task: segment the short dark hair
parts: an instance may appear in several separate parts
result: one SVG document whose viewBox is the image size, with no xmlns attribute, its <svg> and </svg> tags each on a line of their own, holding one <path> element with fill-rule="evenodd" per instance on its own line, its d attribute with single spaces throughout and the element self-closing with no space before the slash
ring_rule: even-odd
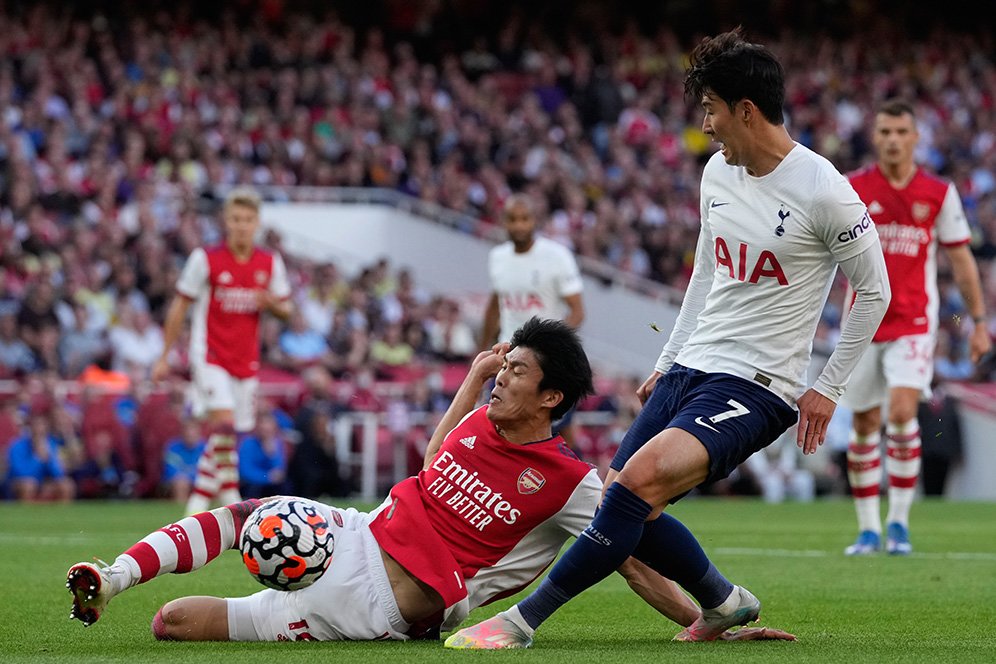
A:
<svg viewBox="0 0 996 664">
<path fill-rule="evenodd" d="M 540 390 L 553 389 L 562 392 L 564 399 L 551 410 L 551 420 L 558 420 L 583 398 L 594 393 L 592 371 L 578 334 L 575 330 L 562 321 L 551 319 L 541 319 L 534 316 L 515 331 L 510 341 L 510 348 L 522 347 L 531 349 L 536 357 L 543 376 L 538 386 Z"/>
<path fill-rule="evenodd" d="M 774 54 L 764 46 L 748 42 L 744 37 L 742 28 L 738 26 L 733 30 L 702 40 L 692 51 L 684 85 L 686 95 L 699 100 L 706 92 L 710 92 L 724 101 L 731 110 L 741 100 L 750 99 L 770 123 L 781 126 L 784 122 L 783 110 L 785 95 L 784 70 Z"/>
<path fill-rule="evenodd" d="M 884 101 L 877 107 L 877 113 L 885 114 L 894 117 L 900 117 L 904 115 L 908 115 L 915 120 L 916 118 L 915 111 L 913 105 L 904 99 L 893 98 Z"/>
<path fill-rule="evenodd" d="M 519 206 L 525 207 L 528 214 L 531 218 L 535 218 L 536 215 L 534 202 L 526 193 L 516 193 L 509 196 L 504 202 L 502 210 L 502 218 L 506 217 L 509 213 L 512 207 Z"/>
</svg>

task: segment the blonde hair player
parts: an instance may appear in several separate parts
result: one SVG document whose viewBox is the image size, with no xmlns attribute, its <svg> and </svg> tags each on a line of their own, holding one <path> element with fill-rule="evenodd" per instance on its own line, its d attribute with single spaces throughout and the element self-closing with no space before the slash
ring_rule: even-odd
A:
<svg viewBox="0 0 996 664">
<path fill-rule="evenodd" d="M 256 246 L 255 239 L 260 227 L 261 198 L 254 189 L 239 187 L 228 193 L 223 208 L 224 242 L 214 247 L 194 249 L 187 259 L 176 285 L 176 293 L 168 308 L 164 328 L 164 349 L 152 372 L 153 381 L 161 380 L 169 374 L 168 355 L 179 338 L 188 313 L 191 308 L 190 360 L 192 379 L 190 402 L 195 416 L 204 417 L 207 430 L 207 446 L 198 463 L 194 485 L 186 507 L 187 514 L 205 511 L 217 498 L 222 504 L 240 501 L 236 433 L 251 431 L 255 424 L 255 401 L 258 384 L 259 356 L 259 319 L 264 310 L 284 319 L 291 314 L 291 290 L 282 257 Z"/>
</svg>

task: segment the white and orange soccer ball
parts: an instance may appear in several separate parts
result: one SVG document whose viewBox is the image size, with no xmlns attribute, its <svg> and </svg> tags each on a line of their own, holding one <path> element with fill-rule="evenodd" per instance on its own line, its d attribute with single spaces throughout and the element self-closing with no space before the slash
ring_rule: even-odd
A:
<svg viewBox="0 0 996 664">
<path fill-rule="evenodd" d="M 283 591 L 296 590 L 311 585 L 328 569 L 333 557 L 334 535 L 320 507 L 311 500 L 283 497 L 263 504 L 251 513 L 243 526 L 240 543 L 240 550 L 244 564 L 254 578 L 267 587 Z"/>
</svg>

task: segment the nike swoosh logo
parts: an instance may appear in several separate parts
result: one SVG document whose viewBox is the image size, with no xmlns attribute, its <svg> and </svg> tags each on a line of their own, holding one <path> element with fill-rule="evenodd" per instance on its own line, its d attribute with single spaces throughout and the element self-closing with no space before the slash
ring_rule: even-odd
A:
<svg viewBox="0 0 996 664">
<path fill-rule="evenodd" d="M 710 208 L 715 208 L 721 206 L 727 205 L 730 203 L 726 202 L 717 202 L 715 201 L 711 203 Z"/>
<path fill-rule="evenodd" d="M 699 416 L 694 419 L 695 423 L 714 431 L 714 432 L 719 433 L 718 429 L 717 429 L 710 424 L 704 421 L 703 422 L 703 417 Z"/>
</svg>

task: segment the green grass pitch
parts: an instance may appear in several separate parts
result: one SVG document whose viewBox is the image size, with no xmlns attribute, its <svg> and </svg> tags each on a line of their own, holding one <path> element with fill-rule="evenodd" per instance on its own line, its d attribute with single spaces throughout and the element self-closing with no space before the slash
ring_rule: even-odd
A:
<svg viewBox="0 0 996 664">
<path fill-rule="evenodd" d="M 671 510 L 696 533 L 712 559 L 729 578 L 750 588 L 763 602 L 760 624 L 796 632 L 799 642 L 711 643 L 688 644 L 669 641 L 678 629 L 643 604 L 618 577 L 610 578 L 567 605 L 544 625 L 530 651 L 479 653 L 443 650 L 441 643 L 159 643 L 153 639 L 148 625 L 158 606 L 184 594 L 243 595 L 258 589 L 232 552 L 194 574 L 164 576 L 115 598 L 100 622 L 89 628 L 68 619 L 70 600 L 63 581 L 70 564 L 97 556 L 108 560 L 149 532 L 179 517 L 179 507 L 168 503 L 81 503 L 65 506 L 0 503 L 0 662 L 242 663 L 257 662 L 433 662 L 437 661 L 579 663 L 588 661 L 627 662 L 793 663 L 804 662 L 996 662 L 996 504 L 921 501 L 914 505 L 912 535 L 916 553 L 908 558 L 872 557 L 849 559 L 840 552 L 854 537 L 853 509 L 847 500 L 769 505 L 752 500 L 699 499 L 685 499 Z M 488 617 L 513 599 L 473 612 L 470 621 Z"/>
</svg>

